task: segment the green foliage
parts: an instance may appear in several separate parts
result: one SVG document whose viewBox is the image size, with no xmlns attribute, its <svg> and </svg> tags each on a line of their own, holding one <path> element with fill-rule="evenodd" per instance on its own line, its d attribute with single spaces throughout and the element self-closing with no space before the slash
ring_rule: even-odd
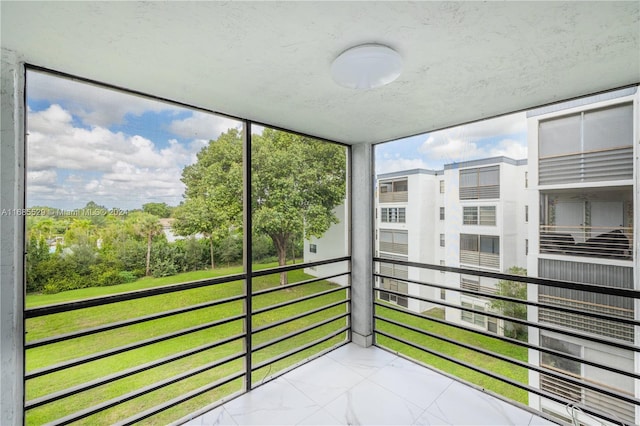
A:
<svg viewBox="0 0 640 426">
<path fill-rule="evenodd" d="M 121 283 L 130 283 L 135 281 L 139 278 L 133 272 L 129 271 L 121 271 L 117 273 L 120 277 Z"/>
<path fill-rule="evenodd" d="M 214 245 L 220 235 L 225 235 L 233 227 L 238 227 L 242 225 L 243 168 L 242 157 L 242 136 L 237 129 L 230 129 L 225 133 L 221 134 L 217 140 L 211 142 L 198 153 L 197 162 L 184 168 L 182 175 L 182 181 L 186 186 L 184 203 L 177 207 L 173 215 L 176 220 L 172 226 L 177 235 L 188 236 L 201 234 L 209 239 L 209 245 L 211 268 L 215 268 Z"/>
<path fill-rule="evenodd" d="M 269 236 L 262 234 L 257 234 L 253 236 L 252 243 L 252 248 L 253 262 L 266 262 L 266 259 L 273 259 L 273 261 L 276 261 L 276 251 L 272 241 Z"/>
<path fill-rule="evenodd" d="M 289 246 L 294 245 L 293 255 L 300 252 L 302 236 L 321 237 L 331 225 L 339 221 L 332 210 L 344 201 L 346 184 L 346 156 L 344 148 L 308 137 L 267 128 L 261 134 L 252 136 L 252 197 L 251 206 L 255 236 L 266 235 L 272 240 L 280 265 L 285 265 Z M 186 186 L 185 201 L 174 213 L 176 220 L 174 228 L 179 235 L 194 235 L 199 233 L 209 238 L 212 264 L 214 268 L 213 242 L 219 240 L 225 251 L 222 257 L 227 261 L 235 256 L 232 244 L 225 240 L 230 229 L 234 229 L 241 225 L 242 213 L 242 168 L 242 136 L 237 129 L 230 129 L 199 152 L 196 164 L 184 167 L 182 180 Z M 256 246 L 259 250 L 257 258 L 270 255 L 267 248 L 261 240 Z M 283 285 L 287 276 L 283 275 Z"/>
<path fill-rule="evenodd" d="M 509 280 L 500 280 L 497 285 L 497 290 L 496 294 L 516 299 L 527 300 L 527 284 L 522 282 Z M 519 319 L 527 319 L 527 305 L 515 302 L 500 300 L 494 300 L 491 304 L 491 308 L 500 311 L 503 315 Z M 509 321 L 505 321 L 505 336 L 514 338 L 523 341 L 527 341 L 528 337 L 527 326 Z M 528 272 L 524 268 L 513 266 L 506 271 L 508 274 L 526 276 Z"/>
<path fill-rule="evenodd" d="M 48 277 L 44 273 L 41 264 L 50 258 L 49 247 L 44 237 L 37 238 L 34 233 L 32 234 L 27 244 L 26 261 L 25 267 L 26 289 L 27 292 L 37 291 L 43 287 Z"/>
<path fill-rule="evenodd" d="M 266 128 L 261 135 L 254 135 L 252 149 L 252 200 L 253 222 L 255 231 L 267 235 L 272 239 L 277 252 L 279 264 L 284 265 L 286 261 L 287 249 L 293 236 L 320 237 L 338 220 L 333 211 L 345 199 L 346 179 L 346 156 L 344 148 L 308 137 Z"/>
<path fill-rule="evenodd" d="M 160 203 L 154 202 L 156 203 L 146 203 L 142 205 L 143 212 L 151 214 L 160 218 L 166 218 L 170 217 L 172 212 L 171 207 L 164 203 Z"/>
<path fill-rule="evenodd" d="M 127 220 L 130 224 L 132 229 L 135 234 L 141 237 L 146 241 L 147 247 L 145 269 L 145 275 L 151 275 L 151 251 L 153 239 L 163 234 L 163 228 L 157 217 L 151 214 L 143 212 L 136 212 L 128 216 Z"/>
</svg>

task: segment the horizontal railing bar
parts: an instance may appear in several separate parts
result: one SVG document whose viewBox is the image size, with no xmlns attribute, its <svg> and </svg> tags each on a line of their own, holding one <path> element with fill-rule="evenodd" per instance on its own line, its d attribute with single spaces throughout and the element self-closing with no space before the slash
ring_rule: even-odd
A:
<svg viewBox="0 0 640 426">
<path fill-rule="evenodd" d="M 171 285 L 152 288 L 87 299 L 82 300 L 49 305 L 41 307 L 25 309 L 23 318 L 28 319 L 48 315 L 115 303 L 143 298 L 197 288 L 222 284 L 242 280 L 246 278 L 246 274 L 242 273 L 220 277 L 206 279 Z"/>
<path fill-rule="evenodd" d="M 632 404 L 640 405 L 640 400 L 620 393 L 615 391 L 603 388 L 594 384 L 578 380 L 573 377 L 555 372 L 555 371 L 529 364 L 528 362 L 521 361 L 504 355 L 475 346 L 464 343 L 433 333 L 383 317 L 374 314 L 374 318 L 417 333 L 427 336 L 458 346 L 520 367 L 563 380 L 572 384 L 583 387 Z"/>
<path fill-rule="evenodd" d="M 278 286 L 257 291 L 256 291 L 251 295 L 256 296 L 265 294 L 282 290 L 286 290 L 315 282 L 323 281 L 328 279 L 350 274 L 350 272 L 345 272 L 336 274 L 322 277 L 318 277 L 294 283 L 281 286 Z"/>
<path fill-rule="evenodd" d="M 254 334 L 285 324 L 323 311 L 349 302 L 351 300 L 348 298 L 343 300 L 342 300 L 302 313 L 282 320 L 267 324 L 263 326 L 253 328 L 252 334 Z"/>
<path fill-rule="evenodd" d="M 128 426 L 150 417 L 184 402 L 231 382 L 245 376 L 246 372 L 239 372 L 218 380 L 210 384 L 208 384 L 179 396 L 168 401 L 163 404 L 158 405 L 114 424 L 114 426 Z"/>
<path fill-rule="evenodd" d="M 640 299 L 640 291 L 631 289 L 573 282 L 567 281 L 555 280 L 494 272 L 429 264 L 392 259 L 374 257 L 373 261 L 378 262 L 395 264 L 418 268 L 471 275 L 505 280 L 522 282 L 532 284 L 578 290 L 596 293 Z"/>
<path fill-rule="evenodd" d="M 587 315 L 591 318 L 597 318 L 632 325 L 636 325 L 640 326 L 640 321 L 628 318 L 625 318 L 592 312 L 587 312 L 569 307 L 553 305 L 505 296 L 499 295 L 492 293 L 490 294 L 479 291 L 442 285 L 443 284 L 427 283 L 422 281 L 410 279 L 398 278 L 393 276 L 374 273 L 374 276 L 384 278 L 415 284 L 423 286 L 431 287 L 473 295 L 480 297 L 501 300 L 531 306 L 542 308 L 549 308 L 557 311 L 571 313 L 579 315 Z M 380 291 L 390 292 L 392 291 L 376 287 Z"/>
<path fill-rule="evenodd" d="M 261 308 L 253 311 L 251 315 L 254 315 L 266 312 L 287 306 L 298 303 L 304 301 L 319 297 L 340 291 L 348 290 L 350 287 L 338 287 L 331 289 L 309 295 L 287 301 Z"/>
<path fill-rule="evenodd" d="M 503 336 L 483 330 L 476 329 L 437 318 L 427 316 L 395 306 L 374 302 L 374 305 L 426 320 L 435 322 L 443 325 L 478 334 L 512 344 L 546 353 L 593 366 L 599 368 L 615 373 L 635 378 L 640 380 L 640 374 L 618 369 L 607 365 L 600 364 L 594 361 L 586 360 L 578 356 L 574 356 L 570 354 L 539 346 L 515 339 Z"/>
<path fill-rule="evenodd" d="M 340 319 L 349 316 L 349 312 L 345 312 L 334 316 L 319 322 L 294 331 L 260 344 L 253 345 L 253 353 L 258 351 L 274 345 L 281 342 L 315 329 L 319 328 L 332 322 Z"/>
<path fill-rule="evenodd" d="M 135 367 L 93 380 L 74 387 L 65 389 L 61 391 L 31 400 L 25 402 L 25 410 L 29 410 L 94 388 L 109 383 L 116 381 L 125 377 L 140 373 L 156 367 L 200 353 L 223 345 L 245 337 L 245 333 L 240 333 L 217 341 L 211 344 L 205 345 L 169 356 Z"/>
<path fill-rule="evenodd" d="M 270 364 L 274 363 L 303 351 L 326 341 L 345 332 L 346 331 L 350 330 L 350 326 L 345 326 L 340 329 L 333 332 L 321 338 L 315 340 L 306 344 L 283 353 L 277 356 L 262 362 L 258 364 L 254 364 L 252 368 L 251 372 L 254 372 Z"/>
<path fill-rule="evenodd" d="M 351 260 L 351 256 L 345 256 L 343 257 L 330 259 L 305 263 L 282 266 L 271 268 L 254 271 L 252 273 L 252 277 L 257 277 L 279 273 L 283 272 L 287 272 L 300 269 L 329 264 L 342 262 Z"/>
<path fill-rule="evenodd" d="M 31 379 L 63 370 L 97 360 L 122 353 L 167 340 L 211 328 L 231 322 L 244 319 L 246 315 L 242 314 L 220 320 L 181 330 L 177 332 L 169 333 L 156 337 L 144 340 L 131 344 L 122 346 L 83 357 L 60 363 L 53 366 L 29 372 L 25 374 L 25 380 Z"/>
<path fill-rule="evenodd" d="M 503 382 L 518 388 L 538 395 L 559 403 L 566 406 L 571 404 L 575 406 L 579 406 L 583 412 L 600 417 L 617 424 L 621 422 L 619 419 L 610 417 L 607 413 L 602 413 L 582 404 L 578 404 L 574 401 L 561 397 L 552 393 L 541 390 L 506 377 L 465 362 L 451 357 L 440 352 L 435 351 L 401 338 L 379 330 L 375 330 L 375 333 L 379 334 L 422 351 L 433 355 L 487 376 Z M 375 346 L 380 346 L 377 342 Z"/>
<path fill-rule="evenodd" d="M 570 330 L 553 327 L 536 322 L 532 322 L 502 315 L 487 311 L 480 311 L 454 304 L 445 302 L 441 300 L 435 300 L 418 296 L 406 294 L 390 290 L 382 290 L 374 288 L 375 291 L 380 291 L 430 303 L 434 303 L 440 305 L 464 311 L 504 320 L 515 323 L 536 328 L 542 330 L 550 331 L 591 341 L 601 343 L 605 345 L 613 346 L 632 351 L 640 352 L 640 346 L 635 346 L 632 344 L 628 344 L 621 342 L 575 332 Z"/>
<path fill-rule="evenodd" d="M 246 297 L 243 295 L 226 298 L 191 306 L 185 308 L 181 308 L 150 315 L 108 324 L 92 328 L 86 329 L 76 332 L 68 333 L 25 343 L 25 349 L 28 349 L 55 343 L 102 332 L 150 321 L 193 311 L 236 301 L 242 300 Z"/>
<path fill-rule="evenodd" d="M 154 391 L 165 387 L 215 368 L 246 356 L 244 351 L 204 365 L 188 371 L 163 380 L 104 402 L 61 418 L 49 423 L 51 425 L 66 425 L 82 419 L 115 406 L 134 399 Z"/>
</svg>

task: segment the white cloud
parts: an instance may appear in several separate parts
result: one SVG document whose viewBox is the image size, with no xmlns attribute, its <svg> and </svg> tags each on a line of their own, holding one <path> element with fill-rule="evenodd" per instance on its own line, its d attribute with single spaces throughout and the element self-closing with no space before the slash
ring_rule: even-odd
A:
<svg viewBox="0 0 640 426">
<path fill-rule="evenodd" d="M 28 192 L 32 203 L 41 204 L 45 201 L 56 202 L 52 206 L 56 207 L 63 203 L 78 202 L 80 207 L 90 200 L 109 206 L 127 208 L 138 208 L 145 202 L 158 201 L 176 205 L 180 200 L 185 187 L 180 180 L 183 167 L 195 161 L 197 152 L 209 142 L 205 139 L 198 139 L 184 145 L 174 139 L 168 141 L 165 147 L 159 148 L 154 142 L 139 135 L 128 135 L 98 126 L 89 129 L 74 127 L 72 114 L 55 104 L 45 110 L 37 112 L 29 111 L 28 121 L 29 133 L 27 146 L 28 162 Z M 74 171 L 64 179 L 60 185 L 56 184 L 57 170 Z"/>
<path fill-rule="evenodd" d="M 148 111 L 169 111 L 177 113 L 184 110 L 184 108 L 154 99 L 127 93 L 122 91 L 111 89 L 35 71 L 28 71 L 27 94 L 31 100 L 46 100 L 52 103 L 58 103 L 63 105 L 74 115 L 80 117 L 85 124 L 92 126 L 110 127 L 110 125 L 122 123 L 127 114 L 138 116 Z"/>
<path fill-rule="evenodd" d="M 477 157 L 482 154 L 476 143 L 461 139 L 459 135 L 449 131 L 442 131 L 435 134 L 431 134 L 423 144 L 419 147 L 418 152 L 424 155 L 430 164 L 437 164 L 436 168 L 441 168 L 443 164 L 463 161 Z"/>
<path fill-rule="evenodd" d="M 458 130 L 465 140 L 474 141 L 481 139 L 493 137 L 501 135 L 509 135 L 526 132 L 527 128 L 526 113 L 516 113 L 472 123 L 454 128 Z"/>
<path fill-rule="evenodd" d="M 424 169 L 430 169 L 429 165 L 422 159 L 393 159 L 385 158 L 380 161 L 376 161 L 376 174 L 381 174 L 394 172 L 399 171 L 415 169 L 421 168 Z"/>
<path fill-rule="evenodd" d="M 184 119 L 172 121 L 169 126 L 169 130 L 176 135 L 186 139 L 204 139 L 208 140 L 215 139 L 222 133 L 231 128 L 239 128 L 241 122 L 220 116 L 198 111 L 194 111 L 192 116 Z"/>
<path fill-rule="evenodd" d="M 509 157 L 515 159 L 524 159 L 528 158 L 528 148 L 526 144 L 519 141 L 514 140 L 510 139 L 505 139 L 500 141 L 495 145 L 491 149 L 489 153 L 489 157 L 500 156 L 504 156 Z"/>
</svg>

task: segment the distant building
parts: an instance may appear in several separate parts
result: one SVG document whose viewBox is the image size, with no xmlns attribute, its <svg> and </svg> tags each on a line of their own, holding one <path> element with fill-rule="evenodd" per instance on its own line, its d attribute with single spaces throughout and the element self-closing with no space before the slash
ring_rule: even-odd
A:
<svg viewBox="0 0 640 426">
<path fill-rule="evenodd" d="M 501 157 L 496 157 L 444 165 L 442 170 L 417 169 L 377 175 L 376 218 L 376 254 L 381 257 L 439 265 L 502 272 L 513 266 L 526 267 L 527 224 L 526 185 L 527 161 Z M 445 308 L 446 320 L 497 333 L 503 333 L 503 325 L 481 313 L 490 309 L 488 299 L 432 287 L 426 287 L 405 282 L 402 278 L 437 284 L 453 288 L 462 288 L 494 294 L 496 290 L 496 280 L 468 276 L 452 273 L 380 263 L 379 273 L 395 278 L 379 278 L 378 287 L 435 300 L 439 300 L 477 310 L 478 314 L 449 307 Z M 379 298 L 421 312 L 440 306 L 436 304 L 380 292 Z"/>
<path fill-rule="evenodd" d="M 531 205 L 537 206 L 530 211 L 530 250 L 528 262 L 529 275 L 606 286 L 638 289 L 638 258 L 634 258 L 633 241 L 637 241 L 638 233 L 634 226 L 634 197 L 638 199 L 638 170 L 634 170 L 634 159 L 638 154 L 636 141 L 639 127 L 638 95 L 636 87 L 533 110 L 528 113 L 529 167 Z M 638 318 L 633 299 L 587 292 L 543 286 L 532 286 L 528 299 L 555 306 L 575 308 L 586 313 L 582 315 L 546 309 L 530 309 L 528 319 L 570 331 L 601 338 L 620 344 L 638 345 L 638 334 L 633 325 L 590 317 L 590 314 L 604 314 L 625 319 Z M 613 345 L 606 345 L 564 334 L 537 330 L 530 330 L 530 339 L 534 343 L 590 361 L 596 361 L 628 371 L 640 372 L 638 352 Z M 640 424 L 639 409 L 632 404 L 560 379 L 530 371 L 530 383 L 546 391 L 612 414 L 624 423 Z M 624 395 L 638 397 L 640 388 L 638 380 L 558 356 L 531 351 L 528 361 L 609 389 Z M 570 417 L 565 406 L 531 394 L 530 406 L 568 421 Z M 590 418 L 580 414 L 579 421 L 589 424 Z"/>
</svg>

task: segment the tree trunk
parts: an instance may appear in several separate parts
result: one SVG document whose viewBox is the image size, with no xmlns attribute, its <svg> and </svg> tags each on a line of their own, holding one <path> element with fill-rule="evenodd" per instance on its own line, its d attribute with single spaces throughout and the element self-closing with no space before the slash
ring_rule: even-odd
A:
<svg viewBox="0 0 640 426">
<path fill-rule="evenodd" d="M 148 236 L 147 252 L 146 257 L 146 271 L 145 275 L 148 276 L 150 275 L 150 260 L 151 250 L 152 236 L 150 233 Z"/>
<path fill-rule="evenodd" d="M 209 240 L 210 250 L 210 254 L 211 266 L 212 270 L 215 269 L 214 256 L 213 241 L 213 237 L 214 236 L 210 235 Z"/>
<path fill-rule="evenodd" d="M 286 266 L 286 253 L 287 243 L 286 245 L 287 237 L 285 236 L 279 235 L 277 236 L 272 236 L 273 241 L 277 252 L 278 258 L 278 262 L 279 266 Z M 280 285 L 283 286 L 288 283 L 287 274 L 286 272 L 280 272 Z"/>
</svg>

